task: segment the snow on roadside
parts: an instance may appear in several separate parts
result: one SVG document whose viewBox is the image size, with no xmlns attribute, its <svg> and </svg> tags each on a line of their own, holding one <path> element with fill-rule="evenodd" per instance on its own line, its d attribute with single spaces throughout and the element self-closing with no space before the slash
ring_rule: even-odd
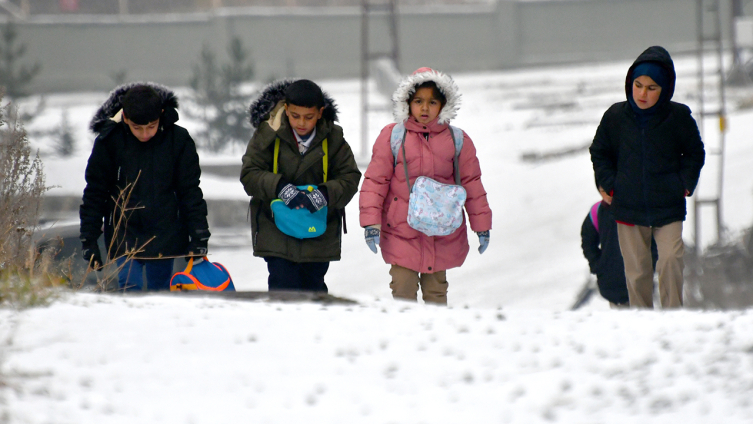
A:
<svg viewBox="0 0 753 424">
<path fill-rule="evenodd" d="M 661 313 L 632 311 L 557 312 L 443 308 L 395 302 L 364 302 L 359 305 L 283 304 L 158 295 L 134 297 L 76 294 L 51 306 L 22 311 L 2 373 L 13 390 L 4 390 L 11 422 L 54 423 L 215 423 L 241 420 L 254 423 L 335 422 L 380 423 L 549 423 L 665 423 L 752 422 L 753 406 L 749 395 L 753 389 L 753 316 L 749 311 L 729 312 L 674 311 Z"/>
</svg>

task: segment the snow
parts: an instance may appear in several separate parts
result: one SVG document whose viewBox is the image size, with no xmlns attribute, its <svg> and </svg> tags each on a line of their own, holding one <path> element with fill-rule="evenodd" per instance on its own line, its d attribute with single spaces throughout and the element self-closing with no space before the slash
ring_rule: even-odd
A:
<svg viewBox="0 0 753 424">
<path fill-rule="evenodd" d="M 346 210 L 350 232 L 343 239 L 343 260 L 332 264 L 326 279 L 332 295 L 355 300 L 355 304 L 230 300 L 171 294 L 134 296 L 65 293 L 50 306 L 19 311 L 0 308 L 0 421 L 15 423 L 209 423 L 239 421 L 258 423 L 450 423 L 467 422 L 490 423 L 753 423 L 753 314 L 749 311 L 661 311 L 613 310 L 598 296 L 577 312 L 568 310 L 589 271 L 580 249 L 579 229 L 591 205 L 599 198 L 586 148 L 606 107 L 624 98 L 623 81 L 628 62 L 455 75 L 463 97 L 460 112 L 453 124 L 466 130 L 477 146 L 494 219 L 490 248 L 479 256 L 476 238 L 464 267 L 448 271 L 449 308 L 395 301 L 390 297 L 388 266 L 365 246 L 357 219 L 357 198 Z M 753 110 L 735 108 L 737 100 L 753 97 L 751 89 L 730 89 L 723 219 L 730 238 L 749 226 L 753 217 L 753 184 L 749 170 L 753 163 Z M 227 265 L 239 290 L 266 290 L 265 262 L 252 256 L 248 228 L 213 228 L 213 240 L 233 240 L 236 247 L 210 247 L 210 259 Z M 46 113 L 27 127 L 32 133 L 56 126 L 65 107 L 78 140 L 92 140 L 86 124 L 106 92 L 48 96 Z M 73 158 L 58 158 L 50 153 L 48 138 L 31 138 L 40 148 L 52 195 L 80 195 L 91 141 L 81 141 Z M 323 87 L 339 104 L 341 123 L 356 154 L 360 156 L 359 81 L 323 81 Z M 201 185 L 208 199 L 247 199 L 240 183 L 204 173 Z M 675 58 L 679 76 L 676 100 L 695 107 L 695 58 Z M 368 126 L 371 140 L 390 119 L 389 113 L 374 113 Z M 211 156 L 201 152 L 202 163 L 238 163 L 240 153 Z M 558 152 L 575 150 L 559 159 L 524 161 L 522 155 Z M 685 241 L 693 242 L 692 220 L 685 224 Z M 199 124 L 181 118 L 181 123 L 195 134 Z M 704 173 L 699 190 L 709 190 Z M 707 133 L 714 129 L 714 120 L 706 120 Z"/>
</svg>

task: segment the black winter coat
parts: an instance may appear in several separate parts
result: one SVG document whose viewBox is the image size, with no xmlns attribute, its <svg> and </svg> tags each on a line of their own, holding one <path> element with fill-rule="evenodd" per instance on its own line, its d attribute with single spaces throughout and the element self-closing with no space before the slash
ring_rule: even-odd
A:
<svg viewBox="0 0 753 424">
<path fill-rule="evenodd" d="M 135 138 L 126 124 L 111 119 L 121 109 L 120 98 L 132 86 L 128 85 L 116 89 L 98 111 L 91 123 L 91 129 L 97 134 L 85 174 L 87 182 L 80 211 L 82 240 L 96 240 L 101 234 L 104 220 L 105 245 L 110 258 L 114 259 L 135 248 L 144 250 L 136 258 L 186 255 L 190 236 L 194 236 L 197 230 L 208 230 L 206 203 L 199 185 L 200 173 L 199 159 L 194 142 L 186 130 L 174 124 L 178 120 L 176 96 L 164 87 L 153 85 L 164 100 L 164 109 L 157 134 L 145 143 Z"/>
<path fill-rule="evenodd" d="M 638 64 L 649 61 L 658 63 L 668 70 L 671 82 L 670 87 L 661 87 L 669 92 L 645 126 L 640 125 L 637 116 L 628 101 L 614 104 L 606 111 L 596 132 L 590 151 L 597 185 L 613 195 L 613 212 L 616 220 L 637 225 L 658 227 L 677 221 L 684 221 L 686 216 L 686 190 L 690 196 L 695 190 L 705 158 L 705 152 L 696 123 L 687 106 L 669 101 L 674 91 L 675 75 L 673 63 L 668 53 L 662 47 L 651 47 L 642 53 L 628 71 L 625 88 L 627 96 L 632 96 L 632 71 Z"/>
<path fill-rule="evenodd" d="M 592 220 L 590 214 L 586 216 L 581 229 L 582 248 L 584 256 L 588 260 L 590 272 L 596 275 L 598 288 L 601 295 L 610 302 L 617 304 L 624 304 L 629 303 L 628 293 L 626 283 L 624 264 L 619 244 L 617 229 L 617 224 L 612 213 L 612 208 L 607 203 L 602 201 L 597 212 L 598 231 Z M 655 242 L 652 238 L 652 259 L 654 268 L 658 257 L 658 250 Z"/>
</svg>

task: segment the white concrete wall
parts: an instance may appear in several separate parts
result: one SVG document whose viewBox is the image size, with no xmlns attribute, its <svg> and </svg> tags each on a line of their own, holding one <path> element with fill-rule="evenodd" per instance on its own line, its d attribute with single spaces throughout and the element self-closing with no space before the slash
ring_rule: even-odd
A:
<svg viewBox="0 0 753 424">
<path fill-rule="evenodd" d="M 234 35 L 239 36 L 250 51 L 259 80 L 284 77 L 333 78 L 355 78 L 361 73 L 361 22 L 360 7 L 315 9 L 225 9 L 215 14 L 119 17 L 115 16 L 81 16 L 60 18 L 36 17 L 19 25 L 20 38 L 27 46 L 26 62 L 39 61 L 44 67 L 32 86 L 35 91 L 108 90 L 114 86 L 112 74 L 125 70 L 129 81 L 148 80 L 172 86 L 185 86 L 204 44 L 211 46 L 223 62 L 228 40 Z M 484 71 L 532 65 L 633 58 L 649 45 L 664 45 L 672 53 L 694 50 L 696 43 L 695 0 L 499 0 L 490 5 L 401 8 L 398 23 L 400 43 L 400 71 L 409 72 L 421 66 L 430 66 L 450 72 Z M 371 22 L 372 46 L 375 50 L 388 48 L 387 20 L 374 15 Z M 723 1 L 723 19 L 727 23 L 728 1 Z"/>
</svg>

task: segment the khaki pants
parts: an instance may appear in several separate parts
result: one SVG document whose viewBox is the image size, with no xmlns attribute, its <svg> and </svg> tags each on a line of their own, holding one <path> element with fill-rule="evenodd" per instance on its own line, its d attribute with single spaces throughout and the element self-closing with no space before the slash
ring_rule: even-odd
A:
<svg viewBox="0 0 753 424">
<path fill-rule="evenodd" d="M 660 300 L 662 308 L 680 308 L 683 304 L 683 291 L 684 246 L 682 238 L 682 221 L 677 221 L 661 227 L 630 226 L 618 223 L 618 238 L 625 266 L 625 273 L 629 297 L 630 307 L 653 308 L 653 274 L 651 252 L 651 237 L 655 239 L 658 250 L 658 260 L 656 264 L 656 270 L 658 274 Z"/>
<path fill-rule="evenodd" d="M 445 305 L 447 304 L 447 294 L 448 284 L 446 280 L 446 271 L 440 271 L 430 274 L 424 273 L 420 274 L 416 271 L 396 265 L 391 265 L 390 274 L 392 278 L 391 286 L 393 298 L 416 301 L 420 282 L 423 302 Z"/>
</svg>

